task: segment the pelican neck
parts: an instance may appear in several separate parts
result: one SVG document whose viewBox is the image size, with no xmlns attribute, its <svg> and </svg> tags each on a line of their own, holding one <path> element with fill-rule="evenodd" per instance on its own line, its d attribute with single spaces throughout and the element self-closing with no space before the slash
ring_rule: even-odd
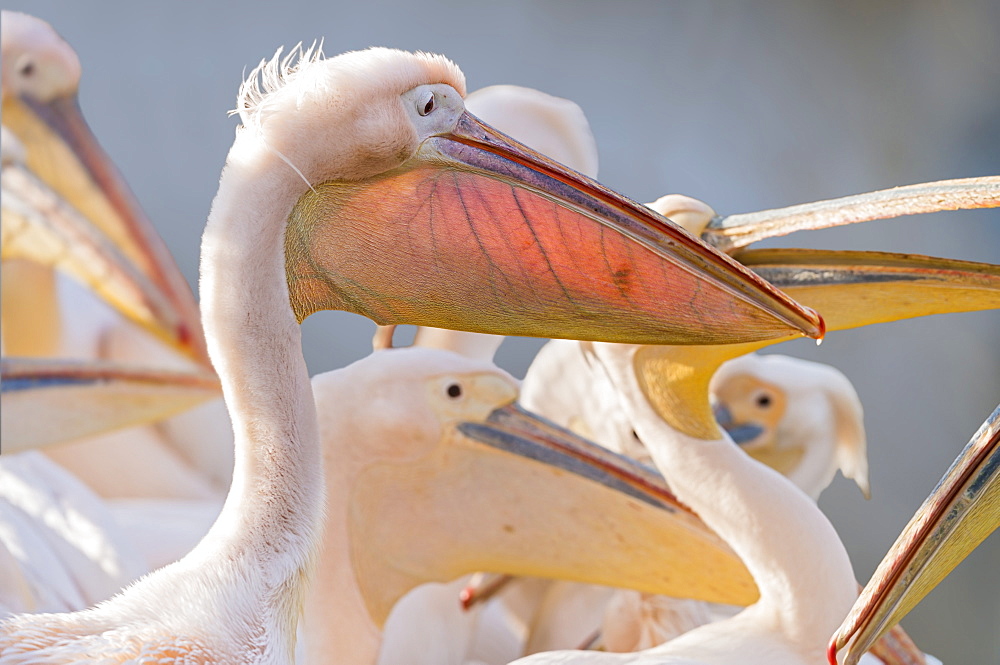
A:
<svg viewBox="0 0 1000 665">
<path fill-rule="evenodd" d="M 759 587 L 761 597 L 753 611 L 770 616 L 781 626 L 781 632 L 797 643 L 822 645 L 837 626 L 856 598 L 856 583 L 846 550 L 828 519 L 806 495 L 778 472 L 753 460 L 720 432 L 713 438 L 684 433 L 669 425 L 662 409 L 677 400 L 655 403 L 656 393 L 646 393 L 637 375 L 644 366 L 640 364 L 618 379 L 626 381 L 626 406 L 636 431 L 678 498 L 692 508 L 710 528 L 716 531 L 742 559 Z M 657 370 L 674 370 L 673 375 L 687 377 L 692 367 L 701 375 L 697 384 L 703 386 L 695 412 L 708 410 L 708 378 L 721 361 L 708 349 L 706 358 L 714 358 L 700 367 L 692 361 L 692 350 L 684 347 L 660 347 Z M 670 367 L 672 352 L 675 348 L 681 359 L 677 367 Z M 670 394 L 670 383 L 660 381 L 662 395 Z M 682 397 L 694 399 L 689 390 Z"/>
<path fill-rule="evenodd" d="M 203 323 L 208 340 L 209 354 L 220 378 L 235 437 L 234 480 L 221 515 L 201 545 L 260 567 L 264 584 L 294 589 L 316 548 L 322 513 L 323 486 L 316 416 L 307 368 L 302 354 L 301 333 L 290 306 L 284 268 L 284 230 L 291 209 L 307 187 L 300 177 L 243 130 L 231 149 L 203 236 L 200 289 Z"/>
</svg>

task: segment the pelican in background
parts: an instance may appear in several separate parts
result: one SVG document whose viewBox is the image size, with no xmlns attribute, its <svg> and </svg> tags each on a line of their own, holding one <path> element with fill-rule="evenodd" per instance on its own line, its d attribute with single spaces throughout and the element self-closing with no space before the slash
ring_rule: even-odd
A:
<svg viewBox="0 0 1000 665">
<path fill-rule="evenodd" d="M 306 662 L 366 663 L 421 660 L 423 655 L 403 651 L 397 640 L 409 638 L 409 647 L 430 649 L 444 662 L 463 662 L 469 658 L 467 635 L 454 635 L 446 618 L 425 621 L 416 626 L 395 622 L 396 651 L 380 654 L 381 628 L 390 610 L 407 591 L 430 580 L 445 581 L 480 568 L 511 572 L 641 583 L 644 575 L 654 585 L 710 589 L 712 576 L 740 580 L 742 564 L 709 536 L 697 540 L 692 517 L 674 501 L 662 481 L 641 466 L 591 445 L 514 405 L 518 383 L 495 365 L 442 350 L 413 347 L 380 351 L 346 368 L 314 377 L 313 384 L 329 484 L 323 542 L 305 608 Z M 672 575 L 658 576 L 664 556 L 674 561 Z M 425 631 L 430 643 L 422 645 L 411 632 Z M 444 596 L 458 609 L 454 591 Z M 580 506 L 600 507 L 582 516 Z M 423 594 L 425 612 L 435 604 Z M 685 541 L 701 543 L 689 550 Z"/>
<path fill-rule="evenodd" d="M 653 649 L 635 654 L 602 654 L 594 652 L 554 652 L 538 654 L 516 662 L 528 665 L 547 663 L 758 663 L 781 664 L 814 663 L 822 657 L 825 637 L 856 597 L 856 585 L 848 556 L 834 529 L 811 500 L 779 473 L 748 458 L 716 425 L 709 402 L 708 385 L 713 372 L 731 350 L 724 347 L 660 347 L 614 346 L 590 344 L 593 361 L 601 364 L 618 393 L 621 408 L 677 496 L 733 547 L 752 572 L 762 596 L 757 602 L 730 619 L 704 625 Z"/>
<path fill-rule="evenodd" d="M 849 381 L 833 367 L 783 356 L 747 354 L 724 363 L 712 378 L 710 389 L 716 420 L 745 452 L 781 472 L 815 500 L 830 481 L 839 465 L 849 472 L 854 469 L 863 489 L 868 485 L 861 403 Z M 738 608 L 712 606 L 690 600 L 644 594 L 632 591 L 586 588 L 560 581 L 545 593 L 533 619 L 527 648 L 530 653 L 583 644 L 599 625 L 600 643 L 608 651 L 629 652 L 653 647 L 701 625 L 731 616 Z M 543 348 L 524 381 L 529 408 L 553 408 L 546 395 L 558 394 L 564 407 L 575 405 L 575 409 L 552 414 L 556 422 L 572 421 L 580 431 L 596 431 L 613 441 L 623 442 L 624 452 L 641 460 L 652 462 L 648 448 L 641 443 L 623 410 L 618 408 L 615 386 L 606 379 L 601 363 L 595 363 L 588 344 L 557 340 Z M 903 632 L 897 631 L 891 644 L 880 644 L 878 653 L 890 662 L 924 662 Z"/>
<path fill-rule="evenodd" d="M 237 105 L 242 119 L 209 216 L 202 248 L 202 316 L 210 356 L 221 380 L 236 439 L 235 479 L 222 512 L 209 534 L 184 558 L 145 577 L 115 597 L 88 611 L 61 615 L 19 615 L 0 623 L 0 663 L 58 663 L 84 659 L 288 663 L 292 658 L 296 622 L 321 530 L 323 487 L 317 418 L 298 326 L 310 313 L 326 308 L 348 308 L 384 324 L 409 323 L 499 334 L 566 335 L 648 343 L 746 342 L 823 334 L 822 320 L 738 264 L 694 240 L 648 210 L 497 133 L 463 110 L 464 76 L 445 58 L 377 48 L 324 60 L 318 49 L 298 50 L 260 64 L 241 88 Z M 604 263 L 584 260 L 601 237 Z M 615 272 L 645 278 L 612 281 Z M 569 228 L 578 242 L 564 243 Z"/>
<path fill-rule="evenodd" d="M 717 420 L 735 442 L 754 458 L 781 472 L 815 501 L 832 480 L 838 468 L 846 477 L 854 480 L 866 498 L 870 497 L 866 443 L 861 401 L 849 379 L 834 367 L 787 356 L 749 354 L 723 364 L 713 378 L 710 388 Z"/>
<path fill-rule="evenodd" d="M 79 60 L 72 48 L 44 21 L 22 13 L 3 11 L 0 37 L 3 59 L 2 84 L 3 123 L 6 138 L 15 136 L 21 145 L 23 165 L 109 238 L 125 260 L 118 263 L 131 263 L 156 290 L 137 288 L 143 295 L 130 302 L 102 292 L 122 312 L 191 359 L 208 365 L 194 297 L 164 244 L 88 128 L 80 112 L 77 96 L 81 72 Z M 32 252 L 42 251 L 36 229 L 17 229 L 17 220 L 5 219 L 5 238 L 12 247 L 5 247 L 5 257 L 40 258 Z M 16 282 L 21 292 L 6 295 L 19 296 L 35 307 L 50 309 L 56 298 L 53 274 L 30 273 L 36 281 Z M 5 345 L 19 345 L 9 350 L 13 355 L 54 355 L 60 341 L 45 337 L 42 325 L 33 332 L 49 342 L 48 348 L 31 348 L 32 341 L 28 335 L 5 333 Z M 107 275 L 82 273 L 88 268 L 83 264 L 69 272 L 100 292 Z M 59 321 L 48 321 L 46 328 L 62 333 Z M 23 230 L 30 238 L 21 240 L 16 230 Z M 22 321 L 5 321 L 5 325 L 22 326 Z M 29 290 L 36 299 L 28 300 L 24 292 Z M 20 344 L 35 352 L 21 353 Z M 73 247 L 62 254 L 72 255 Z M 47 266 L 32 266 L 37 271 Z"/>
<path fill-rule="evenodd" d="M 711 379 L 710 391 L 715 419 L 734 442 L 753 457 L 780 472 L 815 501 L 832 480 L 838 467 L 857 481 L 863 492 L 868 493 L 867 460 L 862 406 L 853 385 L 840 371 L 830 366 L 786 356 L 748 354 L 724 363 Z M 616 591 L 605 608 L 600 640 L 608 651 L 629 652 L 650 648 L 699 625 L 731 615 L 737 610 L 672 598 L 652 596 L 631 591 Z M 649 458 L 649 451 L 634 437 L 630 437 L 644 458 Z"/>
<path fill-rule="evenodd" d="M 148 571 L 147 564 L 102 500 L 72 475 L 35 450 L 16 455 L 3 455 L 0 459 L 0 607 L 0 616 L 23 612 L 54 612 L 79 610 L 110 597 L 125 585 Z"/>
<path fill-rule="evenodd" d="M 854 665 L 865 650 L 904 616 L 976 547 L 1000 526 L 1000 406 L 983 424 L 901 533 L 871 578 L 849 614 L 832 639 L 828 654 L 829 664 Z"/>
<path fill-rule="evenodd" d="M 784 474 L 816 502 L 839 468 L 847 477 L 855 480 L 867 498 L 869 490 L 863 412 L 860 400 L 849 380 L 834 367 L 786 356 L 749 354 L 724 363 L 714 375 L 710 387 L 716 420 L 736 443 L 751 456 Z M 615 592 L 605 611 L 601 635 L 602 643 L 608 651 L 627 652 L 650 648 L 701 624 L 731 616 L 737 609 L 622 590 Z M 873 654 L 864 654 L 864 663 L 919 663 L 940 661 L 920 652 L 902 629 L 898 628 L 869 645 Z"/>
<path fill-rule="evenodd" d="M 15 138 L 22 153 L 12 164 L 5 159 L 3 174 L 4 353 L 14 356 L 74 358 L 132 363 L 147 370 L 146 393 L 139 410 L 136 400 L 94 412 L 90 419 L 46 419 L 49 425 L 33 433 L 50 435 L 45 440 L 20 440 L 24 446 L 52 442 L 61 434 L 57 424 L 74 424 L 66 433 L 79 436 L 171 414 L 218 396 L 218 387 L 202 392 L 164 389 L 157 399 L 150 399 L 152 368 L 189 373 L 202 383 L 211 372 L 194 297 L 165 246 L 87 127 L 76 102 L 81 66 L 73 49 L 43 20 L 15 12 L 2 13 L 4 142 Z M 220 401 L 214 407 L 221 417 L 172 420 L 155 429 L 148 427 L 46 449 L 47 453 L 103 496 L 158 497 L 220 500 L 231 474 L 231 448 Z M 113 472 L 97 460 L 113 457 L 131 469 L 130 473 Z M 114 308 L 114 312 L 76 283 L 81 282 Z M 6 436 L 8 452 L 20 441 Z M 65 399 L 52 408 L 72 406 L 73 402 Z M 52 267 L 75 278 L 57 276 Z M 112 375 L 112 366 L 104 366 L 104 376 Z M 163 375 L 160 387 L 172 383 Z M 211 426 L 221 421 L 222 433 Z"/>
</svg>

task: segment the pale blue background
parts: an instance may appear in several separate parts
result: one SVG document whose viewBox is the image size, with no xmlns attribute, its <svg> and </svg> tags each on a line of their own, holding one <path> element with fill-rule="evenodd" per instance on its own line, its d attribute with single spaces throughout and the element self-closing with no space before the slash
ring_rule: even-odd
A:
<svg viewBox="0 0 1000 665">
<path fill-rule="evenodd" d="M 579 2 L 274 2 L 270 3 L 14 1 L 5 4 L 46 18 L 78 49 L 83 65 L 82 106 L 100 140 L 123 171 L 192 283 L 196 282 L 199 237 L 236 122 L 228 117 L 242 72 L 283 45 L 325 37 L 327 54 L 374 45 L 443 52 L 464 67 L 471 90 L 498 82 L 532 86 L 578 101 L 591 119 L 601 152 L 601 181 L 642 202 L 672 191 L 701 197 L 723 213 L 755 210 L 928 180 L 1000 173 L 1000 4 L 986 0 L 962 2 L 759 2 L 755 3 Z M 833 334 L 821 347 L 799 342 L 775 350 L 835 364 L 854 381 L 866 406 L 874 497 L 866 503 L 855 487 L 838 478 L 821 502 L 847 544 L 860 580 L 865 580 L 914 510 L 1000 398 L 1000 312 L 937 317 Z M 904 622 L 918 644 L 951 665 L 1000 663 L 1000 538 L 993 536 Z M 1000 263 L 1000 214 L 969 212 L 877 223 L 782 239 L 771 244 L 904 251 Z M 304 325 L 311 370 L 333 369 L 367 353 L 372 324 L 340 313 L 321 313 Z M 520 376 L 540 341 L 509 340 L 499 354 L 500 363 Z"/>
</svg>

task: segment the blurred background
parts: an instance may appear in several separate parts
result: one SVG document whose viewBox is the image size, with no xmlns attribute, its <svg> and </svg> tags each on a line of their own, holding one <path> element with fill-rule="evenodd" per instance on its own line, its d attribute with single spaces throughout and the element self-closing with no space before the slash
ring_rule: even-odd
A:
<svg viewBox="0 0 1000 665">
<path fill-rule="evenodd" d="M 464 68 L 470 90 L 502 82 L 530 86 L 576 101 L 588 115 L 601 151 L 600 181 L 642 202 L 673 192 L 700 197 L 721 213 L 745 212 L 925 181 L 1000 173 L 1000 4 L 992 0 L 862 2 L 776 1 L 737 5 L 716 1 L 695 3 L 570 1 L 479 3 L 436 0 L 353 3 L 302 1 L 282 3 L 162 3 L 11 0 L 5 5 L 47 19 L 78 51 L 84 69 L 80 101 L 91 126 L 157 225 L 191 284 L 196 286 L 199 239 L 237 121 L 228 117 L 242 74 L 280 46 L 324 37 L 327 54 L 377 45 L 444 53 Z M 1000 311 L 935 317 L 831 334 L 821 347 L 800 341 L 769 349 L 836 365 L 854 382 L 866 407 L 873 499 L 865 501 L 855 486 L 839 477 L 820 502 L 846 543 L 860 581 L 865 582 L 898 533 L 962 447 L 1000 401 Z M 1000 663 L 1000 540 L 995 533 L 903 622 L 919 646 L 950 664 Z M 778 239 L 769 245 L 888 250 L 1000 263 L 1000 211 L 975 211 L 865 224 Z M 307 356 L 312 373 L 340 367 L 369 353 L 373 323 L 350 314 L 323 312 L 304 323 Z M 498 363 L 519 377 L 543 340 L 508 339 L 498 354 Z"/>
</svg>

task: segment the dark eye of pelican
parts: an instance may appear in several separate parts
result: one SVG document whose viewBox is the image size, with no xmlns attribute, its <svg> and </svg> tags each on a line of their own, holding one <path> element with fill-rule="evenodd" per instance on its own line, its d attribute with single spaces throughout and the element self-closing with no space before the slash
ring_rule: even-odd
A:
<svg viewBox="0 0 1000 665">
<path fill-rule="evenodd" d="M 772 402 L 770 395 L 766 394 L 760 394 L 756 399 L 756 405 L 762 408 L 766 408 L 770 406 Z"/>
<path fill-rule="evenodd" d="M 25 77 L 29 77 L 33 75 L 35 68 L 34 61 L 28 60 L 21 65 L 19 69 L 20 74 Z"/>
<path fill-rule="evenodd" d="M 461 386 L 457 383 L 452 383 L 447 386 L 446 391 L 447 395 L 452 398 L 459 398 L 462 394 L 462 390 Z"/>
<path fill-rule="evenodd" d="M 434 110 L 435 106 L 435 98 L 433 94 L 432 94 L 423 106 L 418 108 L 418 113 L 422 116 L 426 116 Z"/>
</svg>

